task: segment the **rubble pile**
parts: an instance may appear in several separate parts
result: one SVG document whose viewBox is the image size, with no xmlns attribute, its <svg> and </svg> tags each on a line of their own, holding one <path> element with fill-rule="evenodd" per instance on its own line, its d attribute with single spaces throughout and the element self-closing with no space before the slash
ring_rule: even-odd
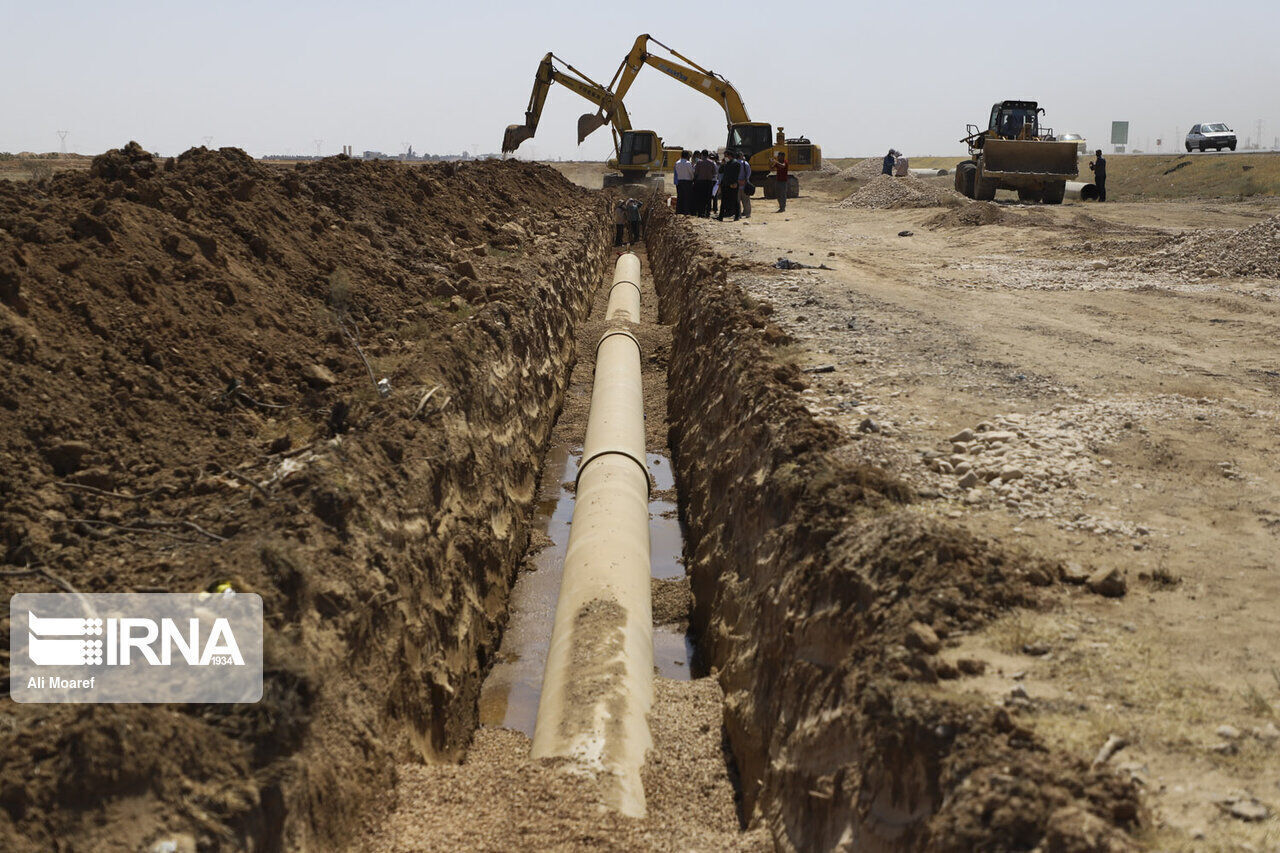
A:
<svg viewBox="0 0 1280 853">
<path fill-rule="evenodd" d="M 1132 268 L 1147 271 L 1172 272 L 1189 278 L 1246 277 L 1280 279 L 1280 215 L 1275 215 L 1244 229 L 1219 230 L 1189 234 L 1178 237 L 1153 253 L 1129 261 L 1127 265 Z"/>
<path fill-rule="evenodd" d="M 894 177 L 879 175 L 839 203 L 839 207 L 852 207 L 876 209 L 892 209 L 938 207 L 954 207 L 966 204 L 967 200 L 952 189 L 935 186 L 913 177 Z"/>
</svg>

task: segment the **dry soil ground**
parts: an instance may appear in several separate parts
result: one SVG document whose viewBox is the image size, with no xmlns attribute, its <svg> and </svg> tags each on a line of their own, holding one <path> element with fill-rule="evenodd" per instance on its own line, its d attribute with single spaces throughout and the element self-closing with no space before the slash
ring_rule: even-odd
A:
<svg viewBox="0 0 1280 853">
<path fill-rule="evenodd" d="M 934 499 L 928 511 L 966 519 L 979 530 L 1091 568 L 1115 567 L 1127 577 L 1127 595 L 1111 599 L 1070 587 L 1050 613 L 1017 613 L 958 643 L 953 654 L 986 659 L 986 677 L 951 683 L 1012 706 L 1042 734 L 1083 756 L 1093 756 L 1113 734 L 1127 743 L 1110 761 L 1141 779 L 1160 822 L 1149 840 L 1160 848 L 1273 849 L 1280 841 L 1280 731 L 1280 615 L 1280 473 L 1275 456 L 1280 388 L 1280 283 L 1273 279 L 1188 278 L 1178 272 L 1125 271 L 1127 256 L 1145 256 L 1173 234 L 1195 229 L 1249 226 L 1280 211 L 1278 201 L 1133 203 L 1031 209 L 1001 206 L 1002 225 L 938 228 L 939 210 L 867 210 L 834 207 L 835 197 L 809 196 L 779 214 L 772 202 L 757 202 L 753 218 L 738 223 L 692 222 L 740 266 L 735 279 L 753 295 L 776 306 L 775 320 L 795 336 L 794 359 L 813 372 L 812 408 L 839 422 Z M 783 257 L 832 270 L 779 270 L 771 265 Z"/>
</svg>

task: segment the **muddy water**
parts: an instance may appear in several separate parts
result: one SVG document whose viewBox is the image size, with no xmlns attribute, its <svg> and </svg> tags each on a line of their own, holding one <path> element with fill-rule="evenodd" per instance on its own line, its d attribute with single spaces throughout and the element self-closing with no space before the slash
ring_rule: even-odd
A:
<svg viewBox="0 0 1280 853">
<path fill-rule="evenodd" d="M 581 448 L 562 444 L 551 447 L 545 463 L 550 481 L 561 483 L 556 498 L 538 502 L 532 526 L 549 536 L 551 544 L 529 557 L 526 570 L 517 579 L 510 594 L 509 619 L 495 663 L 482 689 L 479 704 L 480 724 L 519 730 L 532 737 L 575 501 L 573 487 L 581 457 Z M 652 500 L 649 505 L 652 576 L 664 579 L 684 577 L 682 553 L 683 539 L 674 501 Z M 657 673 L 670 679 L 688 680 L 693 647 L 686 631 L 667 627 L 654 627 L 654 662 Z M 668 457 L 648 452 L 646 461 L 655 493 L 674 490 L 674 475 Z"/>
</svg>

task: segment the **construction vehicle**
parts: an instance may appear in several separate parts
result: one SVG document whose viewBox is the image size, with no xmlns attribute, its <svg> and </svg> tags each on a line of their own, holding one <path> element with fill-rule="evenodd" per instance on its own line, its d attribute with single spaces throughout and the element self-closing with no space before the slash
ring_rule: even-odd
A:
<svg viewBox="0 0 1280 853">
<path fill-rule="evenodd" d="M 1066 182 L 1078 176 L 1077 140 L 1058 140 L 1051 129 L 1042 127 L 1038 118 L 1044 111 L 1035 101 L 1005 100 L 992 106 L 988 127 L 984 131 L 970 124 L 962 141 L 968 144 L 971 159 L 961 162 L 955 170 L 954 188 L 967 197 L 982 200 L 993 200 L 997 189 L 1016 190 L 1021 201 L 1042 201 L 1047 204 L 1060 204 L 1064 198 Z"/>
<path fill-rule="evenodd" d="M 659 135 L 651 130 L 633 130 L 622 99 L 549 51 L 539 65 L 523 125 L 509 125 L 504 134 L 502 153 L 510 153 L 526 140 L 534 136 L 552 83 L 559 83 L 597 105 L 599 111 L 582 115 L 578 121 L 578 144 L 605 123 L 611 123 L 616 155 L 606 165 L 615 172 L 605 175 L 603 183 L 605 187 L 662 180 L 665 173 L 673 168 L 681 153 L 680 147 L 665 147 Z M 564 70 L 557 66 L 557 61 L 564 65 Z"/>
<path fill-rule="evenodd" d="M 787 189 L 787 197 L 796 197 L 799 191 L 799 182 L 794 172 L 818 170 L 821 166 L 821 148 L 804 138 L 786 139 L 782 126 L 777 129 L 776 137 L 769 123 L 751 121 L 743 100 L 734 86 L 722 76 L 701 66 L 648 34 L 641 34 L 637 39 L 608 86 L 616 104 L 620 105 L 642 67 L 648 65 L 710 97 L 722 106 L 726 116 L 728 132 L 725 148 L 738 150 L 747 156 L 753 171 L 753 182 L 760 186 L 766 198 L 776 198 L 776 190 L 772 164 L 775 153 L 786 153 L 790 172 Z M 682 62 L 649 53 L 649 42 L 659 45 Z"/>
</svg>

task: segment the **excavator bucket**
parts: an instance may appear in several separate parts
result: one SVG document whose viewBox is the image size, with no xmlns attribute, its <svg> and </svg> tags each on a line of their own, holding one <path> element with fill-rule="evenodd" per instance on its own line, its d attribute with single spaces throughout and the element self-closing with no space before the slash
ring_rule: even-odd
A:
<svg viewBox="0 0 1280 853">
<path fill-rule="evenodd" d="M 515 151 L 520 145 L 524 141 L 534 136 L 534 130 L 525 125 L 509 125 L 505 130 L 502 148 L 503 153 L 509 153 Z"/>
<path fill-rule="evenodd" d="M 594 114 L 584 114 L 579 117 L 577 127 L 579 145 L 583 142 L 587 136 L 606 124 L 607 120 L 602 112 Z"/>
<path fill-rule="evenodd" d="M 1075 142 L 1067 142 L 1032 140 L 1009 140 L 988 138 L 983 145 L 983 170 L 990 174 L 1019 175 L 1041 175 L 1062 178 L 1073 177 L 1078 174 L 1078 162 Z"/>
</svg>

